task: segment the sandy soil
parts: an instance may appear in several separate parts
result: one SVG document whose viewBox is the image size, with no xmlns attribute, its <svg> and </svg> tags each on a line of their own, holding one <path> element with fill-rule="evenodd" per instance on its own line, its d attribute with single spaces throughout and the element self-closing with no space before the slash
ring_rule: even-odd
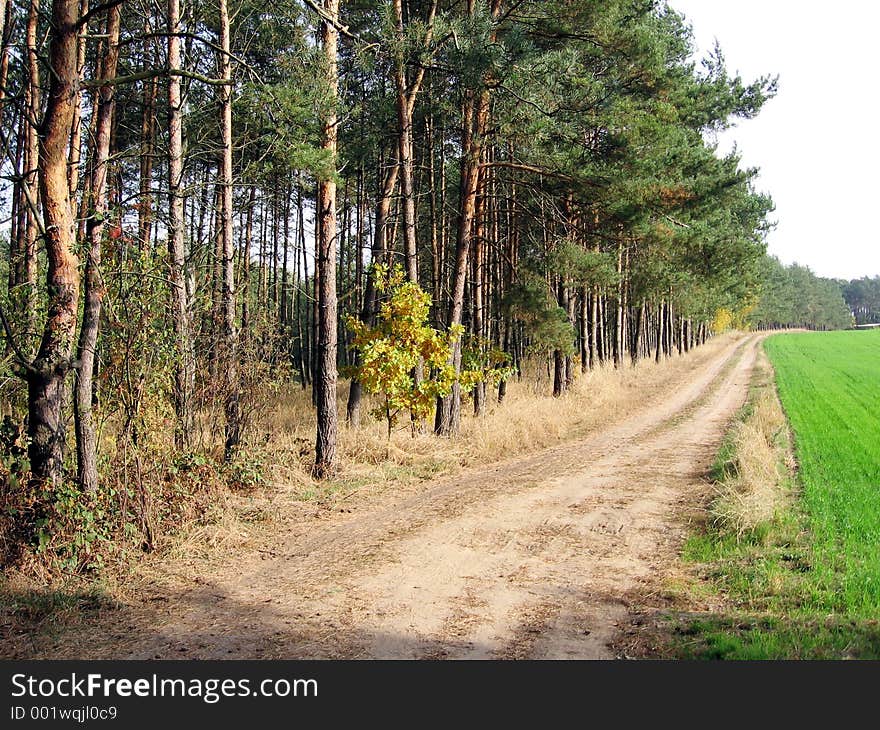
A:
<svg viewBox="0 0 880 730">
<path fill-rule="evenodd" d="M 690 377 L 626 419 L 584 439 L 423 485 L 420 489 L 332 515 L 308 530 L 297 519 L 279 526 L 269 522 L 260 549 L 234 551 L 207 564 L 168 561 L 155 570 L 156 582 L 140 592 L 132 604 L 113 611 L 103 611 L 71 638 L 60 635 L 15 653 L 32 657 L 129 658 L 614 658 L 613 642 L 627 617 L 630 597 L 661 589 L 665 578 L 676 571 L 677 554 L 687 527 L 682 511 L 707 493 L 706 475 L 730 419 L 744 401 L 760 337 L 734 340 Z"/>
</svg>

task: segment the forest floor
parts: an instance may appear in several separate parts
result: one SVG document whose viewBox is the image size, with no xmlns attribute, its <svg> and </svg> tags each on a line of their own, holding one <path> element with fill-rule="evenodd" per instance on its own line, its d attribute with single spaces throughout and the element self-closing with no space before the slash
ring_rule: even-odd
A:
<svg viewBox="0 0 880 730">
<path fill-rule="evenodd" d="M 332 510 L 307 502 L 287 502 L 280 518 L 256 524 L 248 541 L 221 543 L 209 551 L 174 551 L 139 568 L 120 602 L 100 603 L 64 625 L 41 631 L 16 630 L 4 637 L 6 657 L 31 658 L 613 658 L 626 655 L 621 639 L 636 607 L 662 594 L 683 570 L 678 555 L 691 523 L 700 519 L 712 488 L 707 476 L 728 425 L 745 399 L 762 336 L 733 337 L 643 397 L 638 405 L 592 433 L 541 451 L 390 490 L 356 493 L 334 503 Z"/>
</svg>

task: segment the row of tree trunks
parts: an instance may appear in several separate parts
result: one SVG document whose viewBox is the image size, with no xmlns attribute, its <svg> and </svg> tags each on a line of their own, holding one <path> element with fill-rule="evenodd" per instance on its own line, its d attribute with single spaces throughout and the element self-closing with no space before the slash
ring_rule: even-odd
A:
<svg viewBox="0 0 880 730">
<path fill-rule="evenodd" d="M 459 218 L 457 231 L 451 300 L 447 322 L 449 329 L 461 326 L 464 306 L 465 287 L 475 219 L 478 188 L 483 164 L 483 153 L 490 110 L 490 80 L 487 74 L 483 79 L 483 85 L 476 89 L 466 89 L 462 118 L 462 151 L 459 196 Z M 456 435 L 459 431 L 461 415 L 461 389 L 457 379 L 450 395 L 437 399 L 434 433 L 444 436 Z M 494 43 L 497 37 L 497 24 L 502 8 L 502 0 L 487 0 L 493 27 L 489 37 L 490 43 Z M 462 351 L 461 337 L 453 345 L 449 361 L 457 373 L 461 371 Z M 468 0 L 467 7 L 468 16 L 472 18 L 476 15 L 476 0 Z"/>
<path fill-rule="evenodd" d="M 283 335 L 296 333 L 298 356 L 290 349 L 304 384 L 311 379 L 318 418 L 314 475 L 326 477 L 335 470 L 337 334 L 339 330 L 338 281 L 354 281 L 351 310 L 371 322 L 378 306 L 375 283 L 365 270 L 361 245 L 369 228 L 364 161 L 357 163 L 357 205 L 352 207 L 348 176 L 338 205 L 335 176 L 317 180 L 315 269 L 309 277 L 301 186 L 298 190 L 294 296 L 289 278 L 293 172 L 274 175 L 258 199 L 253 185 L 240 221 L 245 241 L 233 239 L 232 46 L 227 0 L 218 0 L 217 80 L 209 82 L 217 91 L 220 137 L 218 157 L 194 162 L 193 189 L 215 177 L 213 206 L 208 193 L 185 193 L 183 161 L 182 41 L 187 37 L 178 0 L 167 0 L 168 42 L 168 218 L 158 224 L 151 208 L 158 82 L 150 78 L 135 95 L 142 99 L 139 184 L 128 187 L 141 195 L 138 205 L 138 243 L 148 249 L 157 225 L 167 233 L 171 313 L 176 349 L 174 383 L 177 446 L 186 448 L 193 434 L 195 363 L 191 306 L 195 286 L 187 276 L 193 270 L 215 299 L 205 320 L 212 372 L 224 389 L 225 458 L 232 458 L 241 441 L 238 316 L 244 333 L 256 327 L 248 304 L 250 276 L 254 276 L 259 308 L 271 309 Z M 96 347 L 102 305 L 101 242 L 110 205 L 107 176 L 112 143 L 114 83 L 98 87 L 88 135 L 89 163 L 84 182 L 78 180 L 79 152 L 78 84 L 85 58 L 79 27 L 55 24 L 56 11 L 77 18 L 89 7 L 84 0 L 54 0 L 49 64 L 52 69 L 42 135 L 19 135 L 19 168 L 27 172 L 14 203 L 15 249 L 22 263 L 14 277 L 16 286 L 33 281 L 37 258 L 32 249 L 45 220 L 51 300 L 38 355 L 30 365 L 29 382 L 52 381 L 31 388 L 33 407 L 51 427 L 31 440 L 36 459 L 63 430 L 53 398 L 64 389 L 43 365 L 50 360 L 59 373 L 79 365 L 75 403 L 80 483 L 91 491 L 97 484 L 92 406 Z M 494 174 L 495 165 L 517 167 L 512 153 L 488 143 L 493 81 L 489 68 L 464 92 L 458 216 L 453 225 L 445 225 L 445 144 L 433 149 L 434 117 L 430 109 L 414 120 L 414 108 L 428 65 L 412 61 L 402 49 L 392 65 L 398 127 L 387 170 L 380 159 L 371 260 L 391 261 L 401 247 L 408 279 L 414 282 L 429 278 L 427 260 L 422 277 L 416 252 L 431 250 L 430 279 L 438 303 L 450 292 L 444 318 L 448 328 L 466 324 L 480 349 L 490 342 L 511 349 L 518 364 L 529 345 L 524 330 L 504 317 L 500 301 L 516 279 L 516 189 L 523 181 Z M 635 244 L 620 233 L 617 243 L 617 282 L 600 288 L 548 273 L 548 283 L 577 334 L 576 345 L 584 370 L 609 360 L 619 367 L 626 361 L 687 352 L 701 336 L 701 329 L 676 314 L 671 291 L 662 302 L 636 301 L 628 283 L 630 248 Z M 72 219 L 74 191 L 83 186 L 84 306 L 76 361 L 72 361 L 65 332 L 72 307 L 75 333 L 78 288 L 75 235 L 62 230 Z M 320 34 L 330 98 L 338 98 L 338 0 L 322 0 Z M 30 0 L 25 38 L 30 80 L 23 121 L 40 111 L 40 69 L 37 63 L 39 0 Z M 120 21 L 119 6 L 109 3 L 98 74 L 106 79 L 116 75 Z M 434 431 L 449 436 L 459 431 L 462 394 L 457 384 L 449 396 L 438 400 Z M 573 381 L 574 356 L 568 350 L 554 351 L 554 395 L 562 395 Z M 393 0 L 391 7 L 401 49 L 405 48 L 415 3 Z M 334 111 L 323 122 L 323 150 L 335 159 L 338 120 Z M 503 0 L 466 0 L 466 13 L 473 19 L 483 1 L 495 25 L 500 22 Z M 190 239 L 215 248 L 190 266 L 185 231 L 189 203 Z M 430 188 L 430 223 L 418 228 L 416 198 L 423 188 Z M 361 384 L 352 381 L 347 412 L 349 423 L 359 423 Z M 426 11 L 424 48 L 429 50 L 437 1 L 418 6 Z M 478 386 L 473 394 L 475 414 L 485 411 L 485 386 Z M 66 198 L 57 189 L 55 175 L 57 165 L 65 167 Z M 251 270 L 251 239 L 259 239 L 259 271 Z M 462 340 L 453 347 L 449 363 L 461 371 Z M 549 222 L 558 202 L 539 192 Z M 448 262 L 445 236 L 456 232 L 453 260 Z M 544 225 L 545 244 L 558 233 L 556 223 Z M 414 139 L 414 125 L 423 124 L 423 148 Z M 27 177 L 38 169 L 39 186 L 31 191 Z M 309 285 L 314 286 L 314 310 L 307 302 Z M 57 99 L 69 87 L 76 89 L 71 98 Z M 279 352 L 262 352 L 275 365 Z M 579 224 L 573 217 L 566 225 L 576 232 Z M 401 225 L 400 239 L 388 228 Z M 241 302 L 235 281 L 243 282 Z"/>
</svg>

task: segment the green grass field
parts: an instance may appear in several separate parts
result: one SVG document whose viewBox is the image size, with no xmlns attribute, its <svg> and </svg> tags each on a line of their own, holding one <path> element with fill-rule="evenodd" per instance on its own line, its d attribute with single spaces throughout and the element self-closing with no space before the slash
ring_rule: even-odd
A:
<svg viewBox="0 0 880 730">
<path fill-rule="evenodd" d="M 775 371 L 779 396 L 791 427 L 798 472 L 792 505 L 772 521 L 740 536 L 710 529 L 693 537 L 686 546 L 685 558 L 703 566 L 708 590 L 725 597 L 728 608 L 722 614 L 684 620 L 677 628 L 676 655 L 741 659 L 768 658 L 880 658 L 880 331 L 776 334 L 764 344 Z"/>
<path fill-rule="evenodd" d="M 780 399 L 791 424 L 803 493 L 803 505 L 811 532 L 818 607 L 860 616 L 880 618 L 880 428 L 880 332 L 834 332 L 783 335 L 770 338 L 765 347 L 775 369 Z"/>
</svg>

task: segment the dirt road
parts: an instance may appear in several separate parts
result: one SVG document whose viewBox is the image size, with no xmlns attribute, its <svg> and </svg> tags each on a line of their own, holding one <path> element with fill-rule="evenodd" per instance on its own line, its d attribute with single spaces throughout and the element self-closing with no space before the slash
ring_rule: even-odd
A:
<svg viewBox="0 0 880 730">
<path fill-rule="evenodd" d="M 206 578 L 184 572 L 175 576 L 173 591 L 165 587 L 142 599 L 142 605 L 111 613 L 90 628 L 88 642 L 77 641 L 75 650 L 61 641 L 36 653 L 56 657 L 72 655 L 111 658 L 614 658 L 610 645 L 627 613 L 627 597 L 657 589 L 674 564 L 685 530 L 680 508 L 707 493 L 706 474 L 732 415 L 744 401 L 760 338 L 752 337 L 731 342 L 688 380 L 634 416 L 587 438 L 435 482 L 419 492 L 315 530 L 281 534 L 273 546 L 257 553 L 232 555 Z"/>
</svg>

